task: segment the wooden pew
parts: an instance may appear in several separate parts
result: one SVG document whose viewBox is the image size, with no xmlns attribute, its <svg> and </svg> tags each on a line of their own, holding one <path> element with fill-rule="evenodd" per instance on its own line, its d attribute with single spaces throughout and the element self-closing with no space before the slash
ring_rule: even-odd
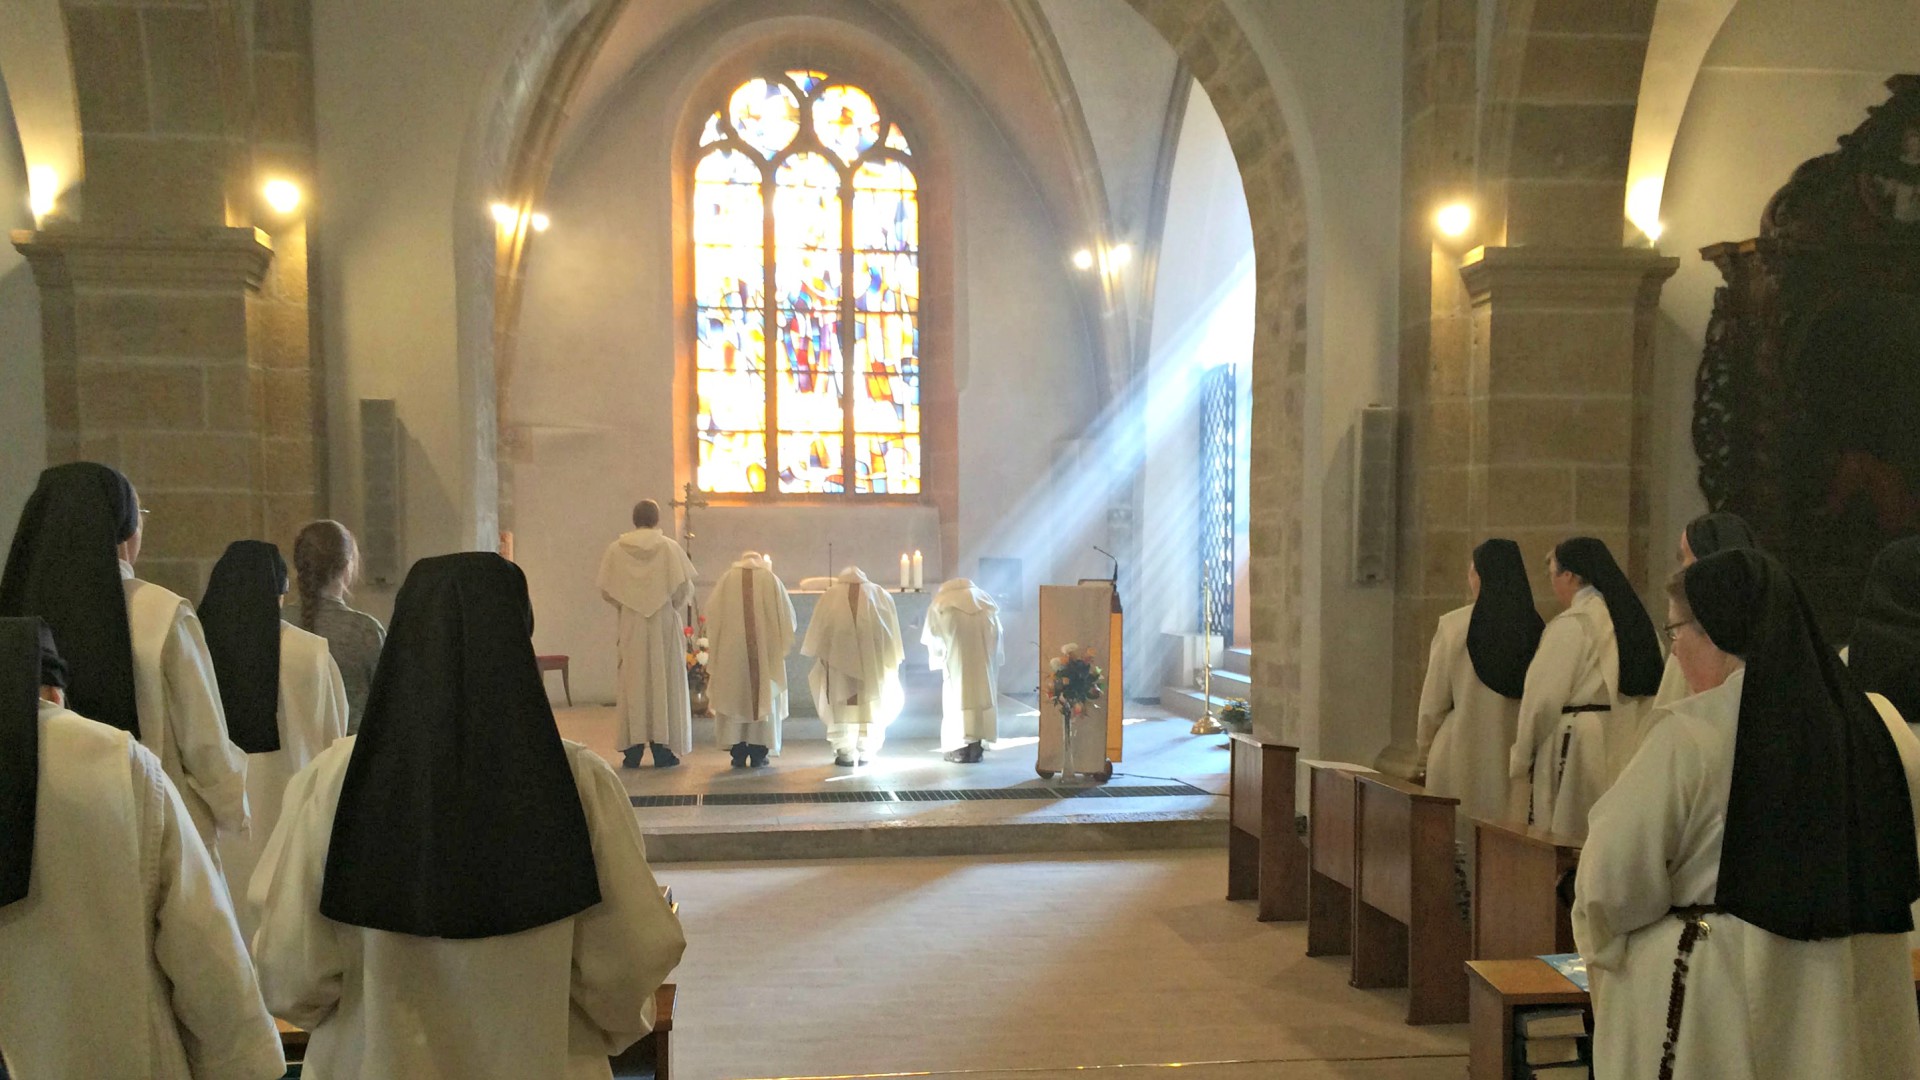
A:
<svg viewBox="0 0 1920 1080">
<path fill-rule="evenodd" d="M 655 1080 L 671 1080 L 670 1065 L 671 1059 L 670 1042 L 673 1023 L 672 1015 L 676 989 L 675 984 L 667 983 L 658 988 L 655 995 L 656 1015 L 654 1030 L 623 1052 L 610 1058 L 610 1066 L 617 1071 L 630 1071 L 651 1066 Z M 276 1018 L 286 1060 L 290 1066 L 303 1062 L 308 1043 L 308 1032 Z"/>
<path fill-rule="evenodd" d="M 1577 866 L 1581 842 L 1519 823 L 1475 820 L 1475 865 L 1472 898 L 1473 914 L 1471 956 L 1475 959 L 1510 959 L 1575 951 L 1568 908 L 1561 903 L 1555 888 L 1563 873 Z"/>
<path fill-rule="evenodd" d="M 1350 952 L 1354 853 L 1354 777 L 1373 771 L 1361 766 L 1341 762 L 1307 761 L 1309 777 L 1307 956 L 1344 955 Z"/>
<path fill-rule="evenodd" d="M 1265 742 L 1251 735 L 1233 733 L 1230 740 L 1230 814 L 1227 900 L 1257 899 L 1259 921 L 1298 920 L 1306 918 L 1308 897 L 1308 851 L 1295 829 L 1297 747 Z"/>
<path fill-rule="evenodd" d="M 1514 1015 L 1517 1009 L 1533 1006 L 1590 1006 L 1589 995 L 1542 960 L 1535 958 L 1480 960 L 1467 962 L 1470 989 L 1469 1046 L 1469 1080 L 1508 1080 L 1513 1075 Z M 1913 950 L 1910 961 L 1916 996 L 1916 1008 L 1920 1011 L 1920 950 Z"/>
<path fill-rule="evenodd" d="M 1358 776 L 1356 787 L 1351 983 L 1358 988 L 1408 987 L 1408 1024 L 1457 1023 L 1467 1019 L 1467 987 L 1463 965 L 1467 959 L 1468 927 L 1455 898 L 1455 817 L 1459 800 L 1431 794 L 1418 785 L 1378 773 Z"/>
</svg>

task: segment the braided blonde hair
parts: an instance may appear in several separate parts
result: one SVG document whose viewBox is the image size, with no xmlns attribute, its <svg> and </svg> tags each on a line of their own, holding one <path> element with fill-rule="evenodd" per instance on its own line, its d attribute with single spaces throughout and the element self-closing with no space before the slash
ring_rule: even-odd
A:
<svg viewBox="0 0 1920 1080">
<path fill-rule="evenodd" d="M 351 533 L 342 523 L 329 519 L 321 519 L 309 523 L 300 530 L 293 549 L 293 559 L 300 601 L 300 626 L 312 631 L 318 604 L 325 589 L 337 583 L 351 585 L 351 577 L 357 570 L 357 546 Z"/>
</svg>

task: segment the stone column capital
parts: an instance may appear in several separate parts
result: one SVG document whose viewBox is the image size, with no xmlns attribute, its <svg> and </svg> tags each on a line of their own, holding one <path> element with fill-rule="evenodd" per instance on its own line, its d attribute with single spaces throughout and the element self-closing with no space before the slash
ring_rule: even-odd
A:
<svg viewBox="0 0 1920 1080">
<path fill-rule="evenodd" d="M 1638 306 L 1656 303 L 1662 284 L 1678 270 L 1679 259 L 1648 248 L 1576 248 L 1551 246 L 1479 247 L 1464 256 L 1460 270 L 1475 306 L 1487 305 L 1497 297 L 1503 302 L 1518 302 L 1521 306 L 1615 308 L 1629 304 Z"/>
<path fill-rule="evenodd" d="M 253 227 L 220 227 L 134 231 L 91 229 L 77 225 L 11 232 L 10 241 L 27 259 L 41 288 L 69 288 L 75 285 L 138 288 L 152 287 L 215 290 L 237 289 L 258 290 L 274 251 L 265 232 Z"/>
</svg>

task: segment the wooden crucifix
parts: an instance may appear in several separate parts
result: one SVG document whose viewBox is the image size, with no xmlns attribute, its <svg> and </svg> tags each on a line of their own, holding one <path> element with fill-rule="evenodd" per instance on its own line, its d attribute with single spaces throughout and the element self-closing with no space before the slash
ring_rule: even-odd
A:
<svg viewBox="0 0 1920 1080">
<path fill-rule="evenodd" d="M 683 522 L 682 545 L 690 560 L 693 554 L 693 542 L 697 535 L 694 529 L 693 512 L 696 508 L 706 508 L 709 503 L 690 480 L 683 485 L 683 497 L 669 501 L 671 506 L 682 509 L 684 515 Z"/>
</svg>

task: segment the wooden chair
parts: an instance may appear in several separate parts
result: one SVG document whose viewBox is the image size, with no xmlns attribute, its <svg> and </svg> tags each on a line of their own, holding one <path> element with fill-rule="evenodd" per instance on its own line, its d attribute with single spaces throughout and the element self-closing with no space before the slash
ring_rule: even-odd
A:
<svg viewBox="0 0 1920 1080">
<path fill-rule="evenodd" d="M 1297 747 L 1264 742 L 1250 735 L 1236 733 L 1231 736 L 1230 815 L 1227 900 L 1257 899 L 1259 921 L 1302 920 L 1308 913 L 1308 851 L 1295 829 Z"/>
<path fill-rule="evenodd" d="M 1362 988 L 1408 987 L 1408 1024 L 1457 1023 L 1467 1019 L 1467 989 L 1464 970 L 1468 949 L 1468 925 L 1455 899 L 1455 816 L 1459 800 L 1431 794 L 1421 787 L 1387 775 L 1359 775 L 1355 784 L 1351 985 Z"/>
<path fill-rule="evenodd" d="M 565 699 L 570 708 L 573 704 L 571 698 L 569 673 L 570 657 L 564 654 L 536 655 L 537 666 L 543 677 L 546 672 L 558 670 L 562 677 Z"/>
<path fill-rule="evenodd" d="M 1575 951 L 1568 908 L 1560 900 L 1555 887 L 1563 874 L 1578 865 L 1580 842 L 1519 823 L 1476 820 L 1471 955 L 1474 959 L 1510 959 Z"/>
</svg>

